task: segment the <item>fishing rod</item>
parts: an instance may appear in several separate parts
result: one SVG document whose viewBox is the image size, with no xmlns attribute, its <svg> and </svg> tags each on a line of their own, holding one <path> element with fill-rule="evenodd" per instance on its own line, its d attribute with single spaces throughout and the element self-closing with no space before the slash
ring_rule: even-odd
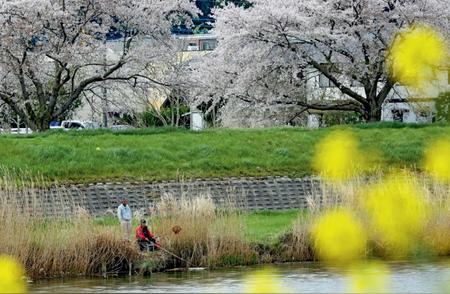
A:
<svg viewBox="0 0 450 294">
<path fill-rule="evenodd" d="M 158 244 L 159 246 L 158 248 L 167 253 L 173 256 L 174 257 L 178 258 L 180 260 L 185 262 L 190 270 L 203 270 L 206 268 L 198 267 L 192 267 L 192 264 L 186 260 L 173 253 L 162 247 Z"/>
<path fill-rule="evenodd" d="M 174 257 L 186 263 L 187 266 L 189 270 L 203 270 L 206 268 L 202 267 L 192 267 L 192 264 L 186 260 L 177 255 L 170 251 L 164 248 L 159 244 L 158 244 L 155 239 L 154 245 L 155 243 L 155 247 L 156 247 Z M 172 229 L 172 230 L 176 235 L 181 231 L 181 227 L 177 225 L 175 225 Z"/>
<path fill-rule="evenodd" d="M 183 261 L 189 266 L 193 265 L 192 264 L 186 260 L 180 257 L 164 248 L 159 245 L 159 247 L 158 248 L 171 255 L 174 257 L 178 258 L 179 260 Z"/>
</svg>

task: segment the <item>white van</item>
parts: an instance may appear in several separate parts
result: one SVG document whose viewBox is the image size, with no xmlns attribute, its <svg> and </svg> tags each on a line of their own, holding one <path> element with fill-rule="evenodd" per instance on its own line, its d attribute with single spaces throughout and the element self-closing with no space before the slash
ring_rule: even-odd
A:
<svg viewBox="0 0 450 294">
<path fill-rule="evenodd" d="M 87 129 L 95 129 L 99 127 L 97 123 L 87 121 L 71 120 L 61 121 L 61 126 L 59 127 L 52 127 L 55 128 L 60 128 L 65 130 L 78 129 L 76 130 Z"/>
<path fill-rule="evenodd" d="M 34 132 L 29 128 L 16 128 L 4 129 L 0 128 L 0 134 L 31 134 Z"/>
</svg>

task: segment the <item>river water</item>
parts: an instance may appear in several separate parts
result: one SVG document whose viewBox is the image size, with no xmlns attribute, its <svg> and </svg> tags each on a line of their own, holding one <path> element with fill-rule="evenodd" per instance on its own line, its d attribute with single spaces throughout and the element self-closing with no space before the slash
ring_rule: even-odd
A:
<svg viewBox="0 0 450 294">
<path fill-rule="evenodd" d="M 274 289 L 284 292 L 307 293 L 345 293 L 357 291 L 398 293 L 450 293 L 450 260 L 431 263 L 378 263 L 351 269 L 326 266 L 316 263 L 304 263 L 273 265 L 269 267 L 265 266 L 244 267 L 222 270 L 155 273 L 149 277 L 133 277 L 102 279 L 56 280 L 35 282 L 30 285 L 30 292 L 34 293 L 45 292 L 69 293 L 80 292 L 138 293 L 143 292 L 189 293 L 225 293 L 251 291 L 258 292 Z"/>
</svg>

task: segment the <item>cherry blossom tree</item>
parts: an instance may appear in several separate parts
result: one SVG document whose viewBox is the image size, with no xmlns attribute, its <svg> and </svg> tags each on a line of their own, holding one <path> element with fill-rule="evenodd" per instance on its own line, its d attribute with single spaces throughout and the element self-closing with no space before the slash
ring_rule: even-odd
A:
<svg viewBox="0 0 450 294">
<path fill-rule="evenodd" d="M 387 68 L 386 64 L 389 59 L 389 47 L 398 32 L 417 23 L 423 23 L 431 25 L 447 38 L 449 37 L 449 6 L 447 1 L 433 0 L 301 0 L 252 0 L 250 7 L 246 9 L 232 5 L 214 11 L 215 19 L 214 33 L 218 36 L 218 48 L 203 61 L 194 71 L 198 87 L 193 95 L 195 104 L 208 102 L 213 105 L 238 104 L 254 107 L 267 106 L 292 105 L 299 106 L 293 115 L 297 116 L 310 109 L 348 111 L 359 113 L 367 121 L 377 121 L 381 119 L 382 104 L 392 92 L 396 83 L 396 78 Z M 321 74 L 346 98 L 341 100 L 312 99 L 306 86 L 313 73 Z"/>
<path fill-rule="evenodd" d="M 146 70 L 151 63 L 157 61 L 170 45 L 170 29 L 174 24 L 181 23 L 189 25 L 191 17 L 196 15 L 197 9 L 191 0 L 5 0 L 0 1 L 0 24 L 2 28 L 0 32 L 0 101 L 4 103 L 34 130 L 46 130 L 49 126 L 49 121 L 63 119 L 78 105 L 83 94 L 96 88 L 102 83 L 115 84 L 121 82 L 136 85 L 142 81 L 159 83 L 148 75 Z M 114 33 L 119 37 L 113 42 L 107 41 L 107 35 Z M 106 58 L 106 51 L 113 46 L 115 54 Z"/>
</svg>

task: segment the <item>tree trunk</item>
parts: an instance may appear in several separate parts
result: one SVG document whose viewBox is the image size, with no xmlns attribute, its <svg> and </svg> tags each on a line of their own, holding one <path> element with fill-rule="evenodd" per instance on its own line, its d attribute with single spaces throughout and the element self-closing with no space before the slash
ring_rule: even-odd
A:
<svg viewBox="0 0 450 294">
<path fill-rule="evenodd" d="M 47 109 L 41 112 L 43 113 L 36 114 L 34 112 L 32 116 L 25 111 L 20 113 L 19 115 L 22 121 L 24 121 L 26 125 L 30 128 L 35 132 L 48 130 L 50 127 L 50 123 L 52 120 L 52 116 Z"/>
<path fill-rule="evenodd" d="M 173 103 L 174 105 L 174 100 L 171 99 L 171 106 L 170 104 L 171 112 L 171 127 L 174 127 L 175 119 L 175 112 L 174 107 Z"/>
<path fill-rule="evenodd" d="M 382 116 L 381 118 L 382 113 L 381 108 L 377 107 L 378 108 L 373 109 L 369 114 L 367 121 L 370 122 L 377 122 L 381 121 Z"/>
<path fill-rule="evenodd" d="M 176 98 L 176 116 L 175 127 L 179 128 L 180 114 L 180 103 L 178 95 Z"/>
<path fill-rule="evenodd" d="M 365 109 L 364 118 L 366 122 L 377 122 L 381 121 L 382 117 L 382 105 L 377 105 L 379 104 L 372 100 L 369 106 L 366 106 Z"/>
<path fill-rule="evenodd" d="M 38 125 L 38 130 L 40 131 L 44 131 L 49 129 L 50 127 L 50 119 L 42 118 L 41 117 L 40 122 L 39 120 L 37 127 Z"/>
<path fill-rule="evenodd" d="M 36 121 L 30 121 L 28 118 L 27 121 L 30 127 L 33 131 L 44 131 L 49 129 L 51 120 L 50 116 L 45 114 L 41 116 L 37 118 L 36 117 Z"/>
<path fill-rule="evenodd" d="M 368 92 L 367 100 L 369 103 L 368 107 L 366 108 L 367 116 L 366 120 L 369 122 L 377 122 L 382 120 L 382 107 L 384 102 L 387 98 L 395 83 L 391 80 L 387 80 L 384 84 L 381 90 L 377 93 L 373 91 Z M 377 84 L 376 82 L 373 88 L 376 88 Z"/>
</svg>

